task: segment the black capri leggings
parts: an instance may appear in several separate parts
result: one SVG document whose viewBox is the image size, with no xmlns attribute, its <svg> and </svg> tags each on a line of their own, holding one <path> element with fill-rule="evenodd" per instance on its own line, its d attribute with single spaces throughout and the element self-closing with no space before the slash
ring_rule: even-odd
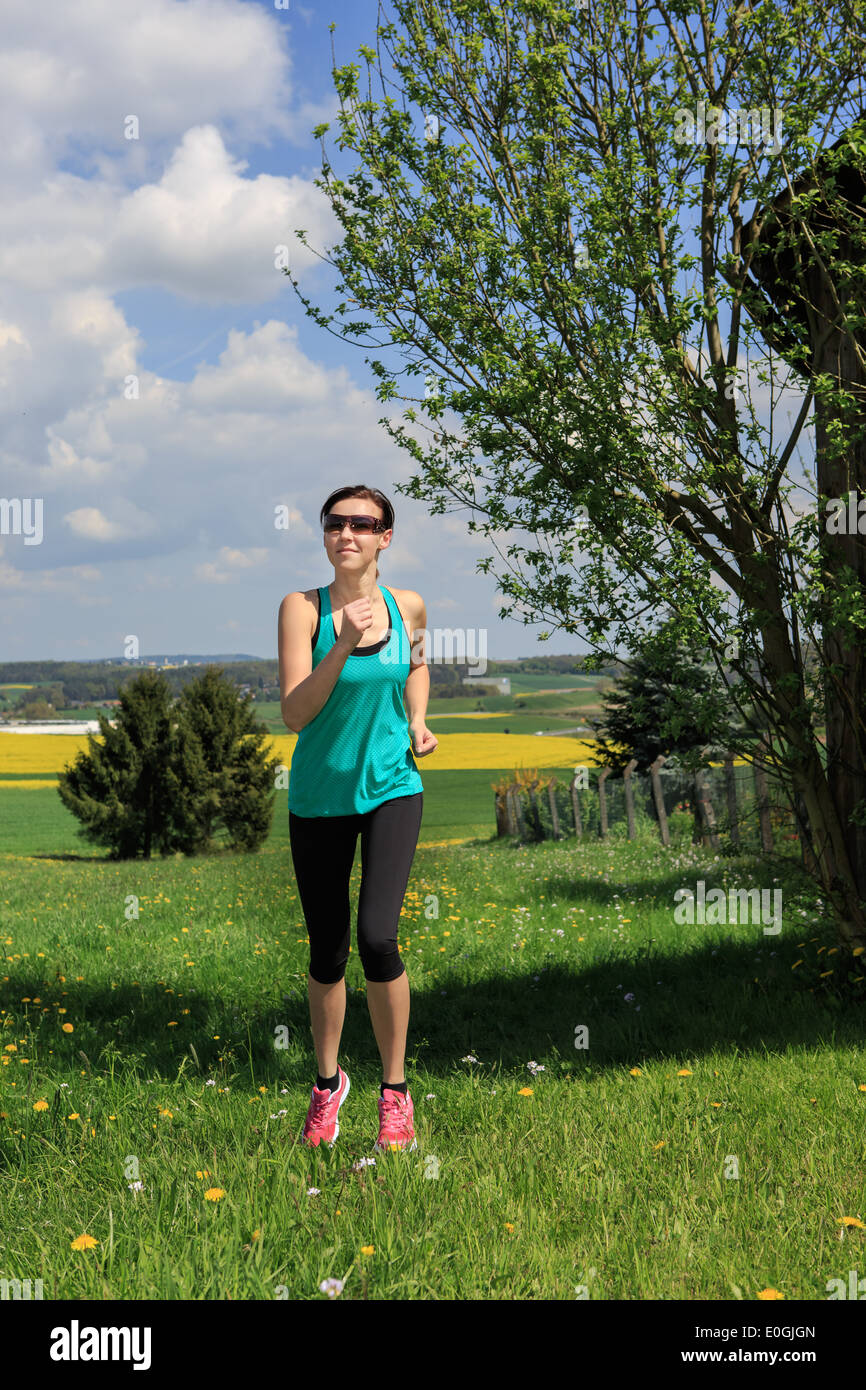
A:
<svg viewBox="0 0 866 1390">
<path fill-rule="evenodd" d="M 370 812 L 328 817 L 300 817 L 289 811 L 290 846 L 310 944 L 309 974 L 323 985 L 344 978 L 349 953 L 351 918 L 349 883 L 356 850 L 357 836 L 361 831 L 362 871 L 358 911 L 358 949 L 366 980 L 385 983 L 401 976 L 406 970 L 397 948 L 399 920 L 422 820 L 423 792 L 388 800 Z"/>
</svg>

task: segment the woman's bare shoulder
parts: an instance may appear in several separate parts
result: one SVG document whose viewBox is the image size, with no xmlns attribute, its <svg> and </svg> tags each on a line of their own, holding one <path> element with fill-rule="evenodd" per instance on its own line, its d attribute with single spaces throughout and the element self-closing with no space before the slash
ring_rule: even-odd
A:
<svg viewBox="0 0 866 1390">
<path fill-rule="evenodd" d="M 280 613 L 284 614 L 293 609 L 297 612 L 306 612 L 311 619 L 310 633 L 312 635 L 318 615 L 318 588 L 314 588 L 303 591 L 293 591 L 285 595 L 280 606 Z"/>
<path fill-rule="evenodd" d="M 420 594 L 413 590 L 396 588 L 396 586 L 388 586 L 400 608 L 401 612 L 413 627 L 424 625 L 425 611 L 424 602 Z"/>
</svg>

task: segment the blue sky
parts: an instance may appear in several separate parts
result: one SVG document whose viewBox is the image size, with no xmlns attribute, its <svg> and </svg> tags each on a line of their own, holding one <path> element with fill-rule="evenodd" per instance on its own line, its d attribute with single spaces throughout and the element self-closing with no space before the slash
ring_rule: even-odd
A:
<svg viewBox="0 0 866 1390">
<path fill-rule="evenodd" d="M 121 657 L 127 636 L 136 636 L 141 654 L 246 652 L 275 657 L 277 611 L 285 592 L 328 583 L 333 576 L 318 527 L 318 512 L 330 490 L 361 481 L 389 494 L 396 511 L 394 538 L 380 565 L 380 582 L 422 593 L 430 632 L 454 629 L 491 658 L 584 652 L 585 643 L 563 632 L 538 641 L 548 622 L 498 618 L 505 601 L 479 561 L 504 566 L 491 543 L 468 531 L 471 514 L 453 501 L 443 516 L 396 492 L 416 467 L 377 421 L 384 412 L 364 352 L 314 323 L 275 263 L 275 249 L 284 244 L 303 293 L 326 311 L 334 306 L 333 273 L 293 235 L 299 227 L 322 255 L 343 233 L 320 189 L 321 148 L 311 129 L 330 120 L 327 151 L 338 172 L 349 173 L 356 157 L 336 150 L 338 106 L 330 66 L 359 61 L 358 46 L 375 43 L 378 0 L 289 0 L 288 10 L 262 0 L 81 0 L 51 9 L 0 1 L 0 413 L 0 499 L 42 499 L 42 542 L 0 528 L 0 660 Z M 751 400 L 766 418 L 771 389 L 757 386 Z M 273 526 L 277 507 L 289 509 L 289 530 Z M 518 531 L 499 539 L 500 548 L 532 537 Z M 388 407 L 399 423 L 403 404 Z"/>
<path fill-rule="evenodd" d="M 137 635 L 141 652 L 244 652 L 275 657 L 277 608 L 285 592 L 331 581 L 316 518 L 331 489 L 361 480 L 386 492 L 397 510 L 394 540 L 380 568 L 381 582 L 422 593 L 429 627 L 483 629 L 490 658 L 581 651 L 584 645 L 566 633 L 538 643 L 546 624 L 499 619 L 502 596 L 475 563 L 493 550 L 468 531 L 466 510 L 430 517 L 427 507 L 394 491 L 412 475 L 411 461 L 377 422 L 382 411 L 362 349 L 339 341 L 312 321 L 274 262 L 274 246 L 285 242 L 305 294 L 327 306 L 332 276 L 292 236 L 302 226 L 321 252 L 338 241 L 341 231 L 319 189 L 320 146 L 309 133 L 318 122 L 335 119 L 330 22 L 339 63 L 357 60 L 358 44 L 375 40 L 377 0 L 291 1 L 288 11 L 251 0 L 81 0 L 50 10 L 1 0 L 0 102 L 5 137 L 0 148 L 0 411 L 0 497 L 43 499 L 43 539 L 37 546 L 14 534 L 0 534 L 0 660 L 120 657 L 125 636 Z M 290 507 L 290 530 L 274 530 L 276 505 Z"/>
</svg>

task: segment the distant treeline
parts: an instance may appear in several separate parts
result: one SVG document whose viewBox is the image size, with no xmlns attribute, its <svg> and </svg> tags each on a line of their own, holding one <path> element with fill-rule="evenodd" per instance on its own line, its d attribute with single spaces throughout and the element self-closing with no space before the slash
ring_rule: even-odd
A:
<svg viewBox="0 0 866 1390">
<path fill-rule="evenodd" d="M 61 702 L 99 702 L 118 698 L 125 683 L 147 668 L 139 664 L 110 662 L 17 661 L 0 663 L 0 684 L 24 684 L 50 688 L 55 695 L 62 695 Z M 176 697 L 208 665 L 220 666 L 238 687 L 248 686 L 257 699 L 279 699 L 277 660 L 194 657 L 187 666 L 156 667 Z M 485 678 L 516 674 L 584 674 L 583 658 L 574 656 L 530 657 L 516 661 L 488 661 Z M 430 666 L 431 695 L 439 698 L 492 695 L 491 687 L 464 685 L 463 678 L 472 674 L 468 664 L 438 662 Z M 602 667 L 603 674 L 615 674 L 617 667 Z M 13 693 L 35 699 L 37 691 Z M 43 689 L 39 693 L 45 698 L 49 692 Z M 50 701 L 58 708 L 56 698 Z"/>
</svg>

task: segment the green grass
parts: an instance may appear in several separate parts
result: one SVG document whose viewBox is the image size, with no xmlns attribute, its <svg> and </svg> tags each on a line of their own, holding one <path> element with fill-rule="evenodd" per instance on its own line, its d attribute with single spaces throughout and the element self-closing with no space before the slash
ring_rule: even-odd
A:
<svg viewBox="0 0 866 1390">
<path fill-rule="evenodd" d="M 808 881 L 790 859 L 721 858 L 688 843 L 689 818 L 672 816 L 676 845 L 665 852 L 653 837 L 519 846 L 493 840 L 415 853 L 400 938 L 413 992 L 406 1069 L 414 1104 L 418 1151 L 372 1157 L 381 1074 L 356 947 L 347 970 L 348 1002 L 340 1059 L 352 1082 L 335 1150 L 309 1152 L 298 1143 L 315 1070 L 306 993 L 307 947 L 282 814 L 259 854 L 127 863 L 35 856 L 66 851 L 38 807 L 47 793 L 9 791 L 30 841 L 3 859 L 0 1053 L 11 1061 L 0 1069 L 0 1277 L 43 1278 L 46 1297 L 80 1299 L 321 1299 L 321 1281 L 344 1278 L 343 1299 L 573 1299 L 584 1284 L 591 1299 L 750 1300 L 768 1286 L 793 1299 L 826 1299 L 825 1281 L 864 1267 L 864 1231 L 839 1225 L 842 1216 L 866 1217 L 862 1148 L 866 1071 L 861 1009 L 823 972 L 836 942 Z M 766 937 L 759 925 L 686 927 L 673 921 L 674 891 L 703 878 L 710 885 L 782 887 L 784 930 Z M 474 821 L 470 774 L 445 774 L 425 810 L 453 824 Z M 73 1252 L 71 1242 L 86 1231 L 99 1245 Z M 353 918 L 360 878 L 360 854 L 352 875 Z M 463 787 L 470 807 L 446 810 Z M 226 1194 L 217 1204 L 203 1197 L 214 1186 Z"/>
<path fill-rule="evenodd" d="M 458 696 L 454 699 L 431 699 L 428 711 L 435 733 L 464 733 L 473 725 L 467 720 L 448 721 L 448 715 L 476 713 L 479 705 L 485 712 L 503 714 L 508 719 L 491 721 L 489 731 L 499 730 L 503 723 L 509 724 L 510 734 L 534 733 L 539 728 L 562 728 L 583 722 L 590 716 L 602 713 L 599 699 L 599 679 L 576 676 L 553 678 L 552 677 L 513 677 L 511 695 Z M 286 734 L 286 729 L 277 701 L 255 701 L 256 717 L 271 734 Z M 112 720 L 116 710 L 95 707 L 85 709 L 63 709 L 54 714 L 54 719 L 93 720 L 105 713 Z M 552 694 L 539 695 L 537 691 L 552 691 L 556 687 L 567 687 Z"/>
<path fill-rule="evenodd" d="M 434 717 L 431 727 L 434 731 L 455 732 L 470 726 L 470 721 L 464 721 L 452 728 L 441 723 L 441 717 L 476 712 L 479 707 L 486 712 L 510 715 L 509 723 L 521 718 L 525 726 L 514 730 L 523 732 L 545 727 L 544 715 L 553 716 L 547 722 L 550 727 L 556 727 L 557 722 L 581 722 L 590 714 L 600 713 L 601 709 L 598 682 L 574 677 L 558 683 L 580 688 L 544 694 L 533 693 L 540 689 L 552 689 L 558 682 L 539 677 L 530 685 L 530 678 L 520 678 L 519 686 L 512 682 L 512 695 L 493 694 L 481 697 L 472 696 L 431 699 L 428 706 L 428 716 Z M 256 715 L 273 734 L 285 734 L 286 729 L 281 716 L 279 703 L 275 701 L 255 702 Z M 500 727 L 499 719 L 490 722 L 491 731 Z M 521 716 L 521 705 L 525 708 Z"/>
<path fill-rule="evenodd" d="M 465 839 L 490 836 L 495 827 L 493 782 L 508 774 L 509 770 L 458 770 L 436 772 L 423 763 L 421 770 L 424 787 L 424 810 L 420 836 L 421 841 Z M 0 787 L 0 843 L 7 852 L 17 855 L 70 854 L 87 857 L 100 856 L 102 852 L 78 836 L 79 823 L 64 806 L 55 787 L 21 789 Z M 288 849 L 288 823 L 287 792 L 276 792 L 270 841 Z M 556 775 L 565 780 L 568 773 L 555 768 Z"/>
</svg>

